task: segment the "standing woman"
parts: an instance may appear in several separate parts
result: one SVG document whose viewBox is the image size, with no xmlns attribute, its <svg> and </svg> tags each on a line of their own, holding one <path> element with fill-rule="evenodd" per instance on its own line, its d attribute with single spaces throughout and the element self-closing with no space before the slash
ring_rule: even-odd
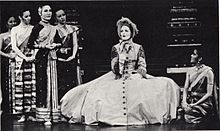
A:
<svg viewBox="0 0 220 131">
<path fill-rule="evenodd" d="M 20 20 L 20 24 L 12 29 L 11 34 L 11 38 L 12 48 L 15 52 L 16 55 L 15 60 L 15 88 L 13 91 L 14 98 L 13 103 L 13 113 L 20 114 L 22 114 L 21 118 L 17 121 L 19 122 L 23 122 L 27 119 L 25 118 L 30 118 L 33 120 L 32 114 L 35 110 L 36 106 L 35 101 L 36 97 L 35 78 L 34 63 L 32 62 L 34 59 L 33 54 L 33 50 L 29 50 L 27 47 L 28 41 L 31 31 L 33 27 L 34 26 L 30 25 L 31 17 L 29 9 L 22 9 L 19 13 L 18 15 Z"/>
<path fill-rule="evenodd" d="M 76 65 L 76 55 L 78 48 L 77 37 L 77 33 L 78 27 L 66 24 L 66 15 L 63 9 L 60 9 L 56 11 L 56 19 L 58 23 L 58 24 L 56 27 L 58 31 L 60 38 L 62 38 L 62 46 L 57 53 L 58 57 L 58 74 L 59 100 L 63 97 L 63 95 L 73 87 L 81 83 L 78 80 L 77 82 Z"/>
<path fill-rule="evenodd" d="M 58 96 L 57 77 L 57 73 L 56 62 L 57 58 L 56 53 L 58 47 L 61 46 L 61 40 L 58 35 L 56 28 L 49 23 L 51 19 L 52 15 L 52 11 L 50 6 L 48 5 L 44 5 L 40 7 L 39 6 L 38 10 L 41 20 L 33 29 L 29 40 L 29 47 L 33 49 L 37 49 L 38 50 L 35 55 L 36 83 L 37 94 L 36 105 L 36 120 L 39 121 L 43 121 L 45 125 L 52 125 L 51 121 L 56 122 L 58 122 L 60 117 L 60 113 L 58 103 Z"/>
<path fill-rule="evenodd" d="M 0 34 L 0 46 L 1 64 L 1 88 L 2 92 L 3 100 L 0 100 L 2 103 L 2 110 L 5 112 L 12 112 L 12 106 L 11 102 L 12 98 L 10 94 L 11 94 L 12 88 L 14 88 L 14 82 L 12 81 L 14 77 L 14 67 L 15 65 L 14 60 L 15 56 L 12 50 L 11 45 L 11 29 L 17 24 L 16 20 L 14 16 L 11 16 L 7 18 L 6 22 L 7 32 Z M 1 104 L 0 106 L 0 111 L 1 109 Z"/>
</svg>

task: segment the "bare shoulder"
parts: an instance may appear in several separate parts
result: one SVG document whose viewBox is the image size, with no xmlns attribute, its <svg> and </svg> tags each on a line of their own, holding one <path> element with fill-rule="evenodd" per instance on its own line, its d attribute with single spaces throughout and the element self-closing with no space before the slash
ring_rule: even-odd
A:
<svg viewBox="0 0 220 131">
<path fill-rule="evenodd" d="M 9 33 L 7 32 L 3 32 L 5 33 L 1 33 L 0 36 L 1 37 L 7 36 Z"/>
<path fill-rule="evenodd" d="M 112 46 L 115 48 L 117 48 L 121 45 L 118 43 Z"/>
<path fill-rule="evenodd" d="M 190 75 L 195 73 L 196 67 L 192 67 L 188 68 L 188 69 L 186 73 L 189 77 Z"/>
<path fill-rule="evenodd" d="M 9 32 L 4 32 L 6 33 L 1 33 L 0 35 L 0 39 L 4 39 L 6 36 L 7 38 L 9 34 L 10 36 Z"/>
<path fill-rule="evenodd" d="M 207 71 L 207 77 L 213 77 L 214 75 L 214 73 L 212 69 L 211 69 Z"/>
<path fill-rule="evenodd" d="M 74 30 L 78 30 L 80 28 L 74 25 L 67 25 L 70 27 Z"/>
<path fill-rule="evenodd" d="M 134 46 L 138 46 L 141 47 L 142 45 L 137 43 L 133 43 Z"/>
<path fill-rule="evenodd" d="M 11 29 L 11 32 L 15 32 L 19 30 L 19 25 L 16 26 Z"/>
<path fill-rule="evenodd" d="M 35 27 L 32 25 L 30 25 L 30 28 L 33 29 Z"/>
</svg>

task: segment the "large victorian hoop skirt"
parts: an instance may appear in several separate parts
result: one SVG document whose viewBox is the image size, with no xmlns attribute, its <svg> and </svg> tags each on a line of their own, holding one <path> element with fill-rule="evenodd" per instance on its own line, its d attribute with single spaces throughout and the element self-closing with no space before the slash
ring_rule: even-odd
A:
<svg viewBox="0 0 220 131">
<path fill-rule="evenodd" d="M 112 125 L 134 125 L 151 124 L 160 123 L 162 124 L 167 123 L 171 120 L 176 118 L 176 113 L 179 102 L 179 86 L 171 79 L 164 77 L 156 77 L 149 79 L 137 77 L 129 77 L 126 79 L 123 77 L 119 79 L 115 80 L 115 75 L 112 71 L 90 82 L 81 85 L 74 88 L 67 92 L 61 100 L 61 114 L 68 118 L 70 123 L 76 123 L 95 124 L 100 122 Z"/>
</svg>

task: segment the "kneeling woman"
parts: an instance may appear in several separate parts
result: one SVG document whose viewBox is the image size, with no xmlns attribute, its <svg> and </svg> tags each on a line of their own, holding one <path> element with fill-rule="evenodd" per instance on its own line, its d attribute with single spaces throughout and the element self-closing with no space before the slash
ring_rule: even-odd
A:
<svg viewBox="0 0 220 131">
<path fill-rule="evenodd" d="M 176 109 L 178 105 L 179 89 L 178 85 L 169 78 L 161 77 L 154 77 L 146 74 L 146 66 L 144 50 L 142 46 L 131 41 L 138 31 L 136 25 L 132 21 L 127 18 L 121 18 L 117 23 L 118 34 L 120 38 L 119 43 L 113 46 L 111 57 L 111 65 L 112 71 L 92 81 L 74 88 L 67 92 L 61 100 L 61 113 L 68 118 L 70 123 L 78 123 L 82 122 L 90 125 L 92 124 L 103 123 L 111 125 L 140 125 L 144 124 L 167 123 L 172 119 L 176 118 Z"/>
<path fill-rule="evenodd" d="M 187 72 L 184 89 L 183 94 L 182 106 L 183 107 L 178 110 L 180 114 L 184 115 L 184 118 L 187 123 L 200 123 L 200 122 L 208 120 L 214 112 L 218 112 L 217 91 L 216 85 L 214 82 L 214 74 L 212 68 L 201 63 L 202 59 L 200 51 L 201 50 L 195 49 L 192 54 L 191 57 L 191 63 L 196 65 Z"/>
</svg>

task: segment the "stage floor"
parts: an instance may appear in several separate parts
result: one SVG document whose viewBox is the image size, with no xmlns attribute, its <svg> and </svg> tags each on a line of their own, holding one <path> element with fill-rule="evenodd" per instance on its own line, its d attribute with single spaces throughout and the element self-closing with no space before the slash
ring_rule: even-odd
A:
<svg viewBox="0 0 220 131">
<path fill-rule="evenodd" d="M 164 125 L 157 124 L 155 125 L 133 126 L 119 126 L 113 127 L 104 125 L 94 126 L 90 126 L 79 124 L 71 124 L 63 122 L 61 123 L 55 123 L 51 126 L 45 126 L 41 123 L 33 122 L 17 123 L 17 119 L 11 117 L 5 116 L 2 117 L 1 126 L 1 131 L 122 131 L 126 130 L 133 131 L 144 131 L 148 130 L 153 131 L 160 131 L 179 130 L 220 130 L 220 122 L 218 121 L 210 121 L 206 123 L 198 124 L 191 124 L 179 123 Z"/>
</svg>

